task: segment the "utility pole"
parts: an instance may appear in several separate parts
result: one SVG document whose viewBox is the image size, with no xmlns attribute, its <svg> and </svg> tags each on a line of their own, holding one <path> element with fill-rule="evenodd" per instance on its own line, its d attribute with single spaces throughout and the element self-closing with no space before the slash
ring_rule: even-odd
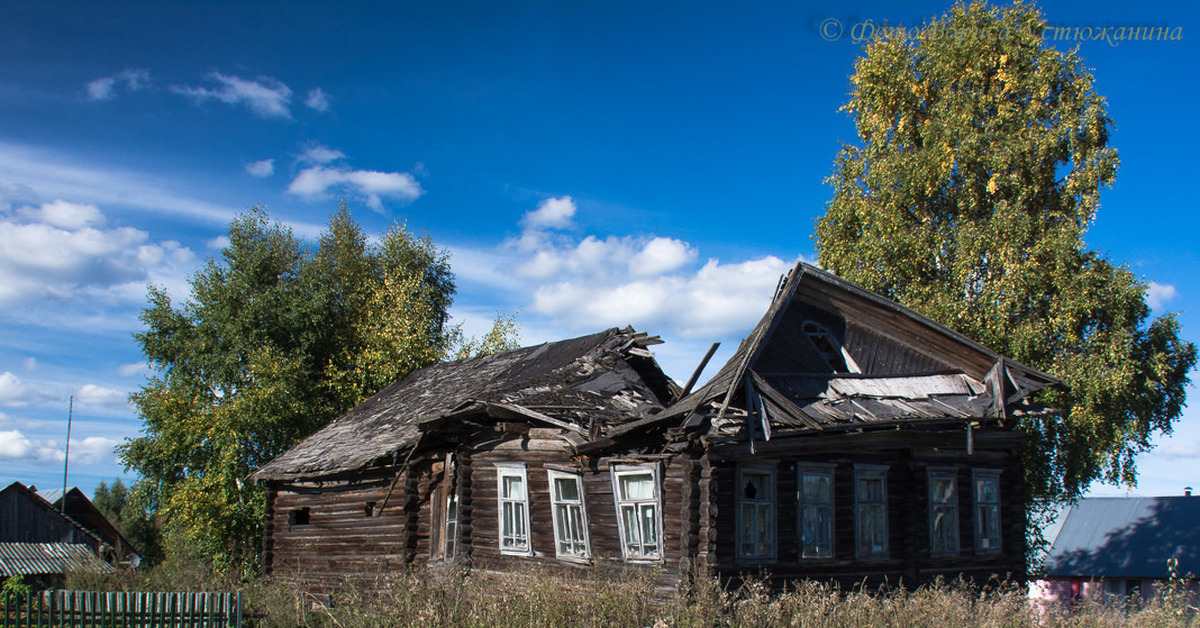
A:
<svg viewBox="0 0 1200 628">
<path fill-rule="evenodd" d="M 67 431 L 67 436 L 64 459 L 64 475 L 63 492 L 60 503 L 60 511 L 65 513 L 66 500 L 67 494 L 67 482 L 69 459 L 69 444 L 71 428 L 71 423 L 73 411 L 73 394 L 69 399 L 69 407 Z"/>
</svg>

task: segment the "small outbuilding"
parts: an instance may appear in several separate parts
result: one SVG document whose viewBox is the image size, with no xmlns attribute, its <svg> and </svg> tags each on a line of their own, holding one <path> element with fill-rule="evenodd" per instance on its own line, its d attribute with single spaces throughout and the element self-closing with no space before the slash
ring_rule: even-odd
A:
<svg viewBox="0 0 1200 628">
<path fill-rule="evenodd" d="M 1082 597 L 1127 596 L 1146 598 L 1173 578 L 1192 592 L 1193 599 L 1200 591 L 1200 497 L 1193 497 L 1189 491 L 1187 495 L 1159 497 L 1084 497 L 1067 508 L 1062 515 L 1062 523 L 1045 560 L 1045 574 L 1033 589 L 1034 596 L 1046 602 L 1072 603 Z"/>
</svg>

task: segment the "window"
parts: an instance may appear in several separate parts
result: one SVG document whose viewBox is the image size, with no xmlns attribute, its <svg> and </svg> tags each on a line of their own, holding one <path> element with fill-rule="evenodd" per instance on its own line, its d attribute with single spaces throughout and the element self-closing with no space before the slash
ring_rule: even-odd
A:
<svg viewBox="0 0 1200 628">
<path fill-rule="evenodd" d="M 500 551 L 505 554 L 527 555 L 532 552 L 529 538 L 529 518 L 526 471 L 524 465 L 497 465 L 500 539 Z"/>
<path fill-rule="evenodd" d="M 834 465 L 817 465 L 803 465 L 798 468 L 798 513 L 802 558 L 831 558 L 833 554 L 833 526 L 834 506 L 833 497 Z"/>
<path fill-rule="evenodd" d="M 739 513 L 738 526 L 738 555 L 739 559 L 760 560 L 769 560 L 775 558 L 775 471 L 773 467 L 764 466 L 740 467 L 738 473 L 738 505 Z"/>
<path fill-rule="evenodd" d="M 929 469 L 929 482 L 930 550 L 932 555 L 956 555 L 959 551 L 958 506 L 957 473 L 955 469 Z"/>
<path fill-rule="evenodd" d="M 660 543 L 661 529 L 659 495 L 656 467 L 649 466 L 613 467 L 614 492 L 618 516 L 618 525 L 623 554 L 625 560 L 638 561 L 659 560 L 662 556 Z"/>
<path fill-rule="evenodd" d="M 855 465 L 856 528 L 856 556 L 861 558 L 886 557 L 888 552 L 888 544 L 886 466 L 868 465 Z"/>
<path fill-rule="evenodd" d="M 802 330 L 819 354 L 835 373 L 860 373 L 860 369 L 851 356 L 844 349 L 830 331 L 822 325 L 812 321 L 805 321 L 802 325 Z"/>
<path fill-rule="evenodd" d="M 451 560 L 455 558 L 457 549 L 458 517 L 458 495 L 453 486 L 448 492 L 445 516 L 445 529 L 443 558 L 446 560 Z"/>
<path fill-rule="evenodd" d="M 552 513 L 555 533 L 556 553 L 559 558 L 587 559 L 590 555 L 587 533 L 586 513 L 584 508 L 582 482 L 578 475 L 548 470 L 551 491 Z"/>
<path fill-rule="evenodd" d="M 997 553 L 1001 551 L 1000 504 L 999 489 L 999 470 L 991 469 L 975 469 L 972 473 L 972 481 L 975 516 L 975 549 L 977 553 Z"/>
</svg>

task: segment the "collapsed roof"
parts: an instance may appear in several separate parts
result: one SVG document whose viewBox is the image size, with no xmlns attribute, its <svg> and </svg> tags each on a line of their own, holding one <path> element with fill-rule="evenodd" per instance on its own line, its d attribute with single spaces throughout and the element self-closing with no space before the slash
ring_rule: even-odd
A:
<svg viewBox="0 0 1200 628">
<path fill-rule="evenodd" d="M 579 454 L 590 454 L 619 447 L 630 436 L 674 432 L 737 438 L 771 438 L 772 433 L 798 433 L 946 422 L 1006 421 L 1010 415 L 1045 410 L 1024 402 L 1037 390 L 1062 383 L 1056 378 L 1011 360 L 914 311 L 807 264 L 799 263 L 782 281 L 769 309 L 731 358 L 708 383 L 681 399 L 679 389 L 661 370 L 646 347 L 662 341 L 627 327 L 468 360 L 438 364 L 416 371 L 367 400 L 253 474 L 252 479 L 279 480 L 329 478 L 395 462 L 401 452 L 415 448 L 423 434 L 477 417 L 538 422 L 560 428 Z"/>
<path fill-rule="evenodd" d="M 661 370 L 646 347 L 662 342 L 657 338 L 635 330 L 614 328 L 596 334 L 524 348 L 483 357 L 436 364 L 414 372 L 376 394 L 255 472 L 250 478 L 262 480 L 289 480 L 337 476 L 392 462 L 399 453 L 415 446 L 423 433 L 448 421 L 483 416 L 499 420 L 519 418 L 565 429 L 570 439 L 580 442 L 606 433 L 613 426 L 661 411 L 680 391 Z"/>
<path fill-rule="evenodd" d="M 800 263 L 782 280 L 769 309 L 739 348 L 711 380 L 658 415 L 625 425 L 580 447 L 582 453 L 614 448 L 625 435 L 675 427 L 694 433 L 705 430 L 712 435 L 768 438 L 779 432 L 815 432 L 949 421 L 1005 420 L 1011 414 L 1045 410 L 1022 402 L 1042 388 L 1063 383 L 1056 378 L 1009 359 L 923 315 L 808 264 Z"/>
</svg>

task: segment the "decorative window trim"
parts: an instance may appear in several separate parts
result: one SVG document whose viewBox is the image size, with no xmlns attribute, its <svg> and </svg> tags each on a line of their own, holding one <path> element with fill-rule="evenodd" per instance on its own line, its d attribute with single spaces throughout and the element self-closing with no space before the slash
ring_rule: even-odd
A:
<svg viewBox="0 0 1200 628">
<path fill-rule="evenodd" d="M 529 502 L 529 490 L 527 472 L 524 464 L 505 464 L 499 463 L 495 465 L 497 476 L 497 486 L 498 542 L 500 554 L 508 555 L 529 556 L 533 554 L 531 538 Z M 506 504 L 512 504 L 514 511 L 520 509 L 520 513 L 514 513 L 514 521 L 519 521 L 523 527 L 521 535 L 515 530 L 510 534 L 506 534 L 505 524 L 507 519 L 505 509 Z M 506 497 L 504 482 L 505 477 L 521 477 L 522 493 L 521 497 Z M 523 545 L 505 547 L 506 536 L 518 541 L 523 540 Z"/>
<path fill-rule="evenodd" d="M 855 530 L 855 556 L 859 559 L 886 559 L 889 554 L 890 529 L 888 515 L 887 465 L 854 464 Z M 872 508 L 881 506 L 881 523 L 883 530 L 882 548 L 875 551 L 864 551 L 862 538 L 864 518 L 864 508 Z M 880 479 L 882 483 L 882 502 L 865 502 L 861 500 L 859 482 L 865 479 Z"/>
<path fill-rule="evenodd" d="M 738 560 L 743 563 L 768 563 L 776 561 L 778 544 L 777 539 L 777 493 L 776 466 L 772 464 L 760 464 L 739 465 L 737 469 L 737 490 L 736 494 L 737 510 L 736 530 L 735 534 Z M 744 527 L 748 507 L 756 522 L 761 518 L 765 518 L 768 524 L 767 539 L 755 539 L 755 545 L 762 544 L 764 540 L 768 551 L 759 553 L 746 553 L 743 541 Z M 746 474 L 766 476 L 765 487 L 767 495 L 748 498 L 745 494 Z"/>
<path fill-rule="evenodd" d="M 953 467 L 928 467 L 927 472 L 927 484 L 930 555 L 937 557 L 959 556 L 960 549 L 958 468 Z M 949 539 L 949 546 L 940 547 L 937 531 L 939 514 L 953 532 Z M 939 481 L 949 481 L 951 489 L 950 500 L 941 502 L 936 501 L 935 484 Z"/>
<path fill-rule="evenodd" d="M 1001 512 L 1002 500 L 1000 494 L 1000 481 L 1001 469 L 976 468 L 972 470 L 972 497 L 974 550 L 976 554 L 998 554 L 1002 552 L 1002 523 Z M 979 480 L 989 480 L 995 482 L 995 502 L 980 502 Z M 984 532 L 985 520 L 984 507 L 994 508 L 995 526 L 995 537 L 989 538 Z M 990 541 L 985 545 L 984 540 Z"/>
<path fill-rule="evenodd" d="M 622 556 L 625 561 L 640 563 L 660 562 L 664 555 L 662 544 L 663 527 L 662 504 L 659 469 L 657 464 L 645 464 L 643 465 L 613 465 L 610 469 Z M 623 508 L 634 507 L 640 519 L 640 510 L 646 506 L 654 506 L 654 524 L 655 543 L 641 543 L 641 545 L 654 545 L 654 552 L 646 552 L 636 555 L 631 555 Z M 622 499 L 621 479 L 626 476 L 650 474 L 653 492 L 653 499 Z M 644 536 L 643 531 L 639 529 L 639 535 Z"/>
<path fill-rule="evenodd" d="M 555 543 L 556 556 L 563 560 L 589 562 L 591 557 L 589 529 L 583 482 L 580 474 L 547 469 Z M 572 480 L 576 485 L 578 500 L 561 500 L 557 491 L 556 482 L 561 480 Z M 566 539 L 561 536 L 565 528 L 569 533 L 572 523 L 578 522 L 580 539 Z M 577 519 L 573 519 L 569 514 L 573 510 L 577 510 Z M 570 551 L 572 546 L 578 546 L 576 551 Z M 562 520 L 566 513 L 566 521 Z M 564 552 L 564 546 L 569 550 Z"/>
<path fill-rule="evenodd" d="M 834 485 L 835 481 L 836 463 L 797 463 L 797 519 L 796 526 L 799 548 L 800 558 L 807 561 L 816 560 L 833 559 L 835 552 L 835 538 L 836 527 L 834 519 L 836 511 L 835 504 L 835 492 Z M 804 535 L 804 517 L 806 507 L 827 509 L 826 519 L 828 538 L 828 547 L 823 551 L 818 549 L 812 553 L 807 553 Z M 830 491 L 828 501 L 813 499 L 806 496 L 804 490 L 804 476 L 826 476 L 829 481 Z"/>
</svg>

